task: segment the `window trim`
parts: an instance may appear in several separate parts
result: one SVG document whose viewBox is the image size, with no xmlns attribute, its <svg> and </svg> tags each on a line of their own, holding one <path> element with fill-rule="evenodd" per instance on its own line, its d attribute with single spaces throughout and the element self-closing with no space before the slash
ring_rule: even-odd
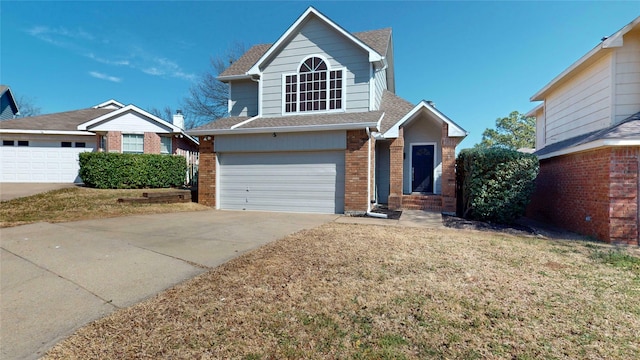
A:
<svg viewBox="0 0 640 360">
<path fill-rule="evenodd" d="M 281 112 L 282 116 L 309 114 L 328 113 L 338 113 L 346 111 L 347 94 L 346 77 L 347 73 L 345 67 L 332 67 L 329 62 L 324 56 L 317 54 L 313 54 L 302 59 L 298 64 L 296 68 L 296 72 L 286 73 L 281 74 Z M 326 109 L 322 110 L 300 111 L 300 68 L 307 60 L 315 57 L 321 59 L 325 64 L 327 68 L 326 73 L 326 88 L 325 86 L 326 95 L 324 100 L 326 103 Z M 342 81 L 340 91 L 341 89 L 341 107 L 337 109 L 330 109 L 329 105 L 331 100 L 329 96 L 331 90 L 329 85 L 330 83 L 330 74 L 334 71 L 340 72 Z M 287 102 L 286 101 L 286 79 L 290 76 L 295 76 L 296 82 L 296 103 L 295 101 L 296 111 L 287 112 L 286 109 Z"/>
<path fill-rule="evenodd" d="M 121 152 L 124 153 L 140 154 L 144 153 L 144 134 L 136 133 L 123 133 L 121 139 Z M 140 137 L 142 140 L 142 151 L 125 151 L 125 136 L 133 136 Z"/>
</svg>

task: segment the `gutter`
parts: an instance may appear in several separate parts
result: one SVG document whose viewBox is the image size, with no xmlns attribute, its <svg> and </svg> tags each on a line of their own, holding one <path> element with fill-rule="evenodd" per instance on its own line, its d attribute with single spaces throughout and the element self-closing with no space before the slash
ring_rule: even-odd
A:
<svg viewBox="0 0 640 360">
<path fill-rule="evenodd" d="M 187 133 L 192 136 L 213 135 L 249 134 L 281 132 L 303 132 L 320 131 L 343 130 L 365 129 L 369 127 L 376 127 L 376 122 L 363 122 L 361 123 L 347 123 L 341 124 L 319 125 L 288 126 L 270 127 L 248 128 L 222 129 L 212 129 L 192 130 Z"/>
<path fill-rule="evenodd" d="M 613 147 L 636 146 L 640 146 L 640 139 L 602 139 L 583 144 L 568 148 L 563 149 L 553 152 L 541 155 L 537 155 L 540 160 L 547 159 L 558 156 L 570 154 L 594 149 L 602 147 Z"/>
<path fill-rule="evenodd" d="M 0 129 L 0 134 L 26 134 L 49 135 L 82 135 L 86 136 L 91 135 L 95 135 L 95 133 L 87 131 L 75 131 L 53 130 L 31 130 L 9 129 Z"/>
</svg>

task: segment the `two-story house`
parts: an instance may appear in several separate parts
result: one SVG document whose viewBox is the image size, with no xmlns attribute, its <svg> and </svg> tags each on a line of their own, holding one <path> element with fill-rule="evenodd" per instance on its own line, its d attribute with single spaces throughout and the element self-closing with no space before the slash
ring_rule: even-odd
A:
<svg viewBox="0 0 640 360">
<path fill-rule="evenodd" d="M 14 97 L 9 87 L 5 85 L 0 85 L 0 120 L 14 119 L 19 112 L 18 106 Z"/>
<path fill-rule="evenodd" d="M 187 132 L 200 138 L 199 202 L 221 209 L 332 213 L 365 213 L 376 203 L 387 204 L 391 209 L 408 208 L 453 212 L 455 208 L 455 146 L 466 136 L 466 132 L 429 102 L 423 101 L 416 106 L 395 95 L 394 59 L 392 33 L 390 28 L 351 34 L 311 6 L 272 44 L 254 46 L 218 77 L 229 86 L 229 115 Z"/>
<path fill-rule="evenodd" d="M 540 160 L 540 173 L 537 180 L 537 188 L 528 210 L 528 215 L 608 242 L 639 244 L 639 208 L 640 114 L 640 17 L 605 39 L 531 97 L 531 101 L 543 101 L 527 115 L 536 117 L 536 153 Z"/>
</svg>

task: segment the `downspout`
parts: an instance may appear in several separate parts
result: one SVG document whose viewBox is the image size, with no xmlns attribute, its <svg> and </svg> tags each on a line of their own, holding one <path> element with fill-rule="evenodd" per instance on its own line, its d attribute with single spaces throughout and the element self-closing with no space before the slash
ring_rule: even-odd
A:
<svg viewBox="0 0 640 360">
<path fill-rule="evenodd" d="M 371 212 L 371 156 L 372 152 L 371 139 L 371 132 L 369 127 L 366 127 L 366 131 L 368 138 L 368 166 L 367 171 L 368 169 L 367 180 L 367 208 L 366 215 L 371 217 L 382 218 L 387 218 L 386 214 L 375 213 Z"/>
<path fill-rule="evenodd" d="M 258 101 L 257 116 L 261 116 L 262 114 L 262 88 L 261 75 L 257 78 L 251 77 L 251 80 L 257 83 L 258 85 L 258 95 L 257 93 Z"/>
</svg>

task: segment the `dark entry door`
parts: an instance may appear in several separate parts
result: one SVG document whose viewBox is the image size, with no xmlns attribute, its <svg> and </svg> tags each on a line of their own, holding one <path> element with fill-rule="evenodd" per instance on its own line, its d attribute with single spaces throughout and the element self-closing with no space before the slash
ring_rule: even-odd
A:
<svg viewBox="0 0 640 360">
<path fill-rule="evenodd" d="M 433 183 L 434 161 L 435 145 L 414 145 L 412 148 L 412 192 L 429 193 L 433 193 Z"/>
</svg>

